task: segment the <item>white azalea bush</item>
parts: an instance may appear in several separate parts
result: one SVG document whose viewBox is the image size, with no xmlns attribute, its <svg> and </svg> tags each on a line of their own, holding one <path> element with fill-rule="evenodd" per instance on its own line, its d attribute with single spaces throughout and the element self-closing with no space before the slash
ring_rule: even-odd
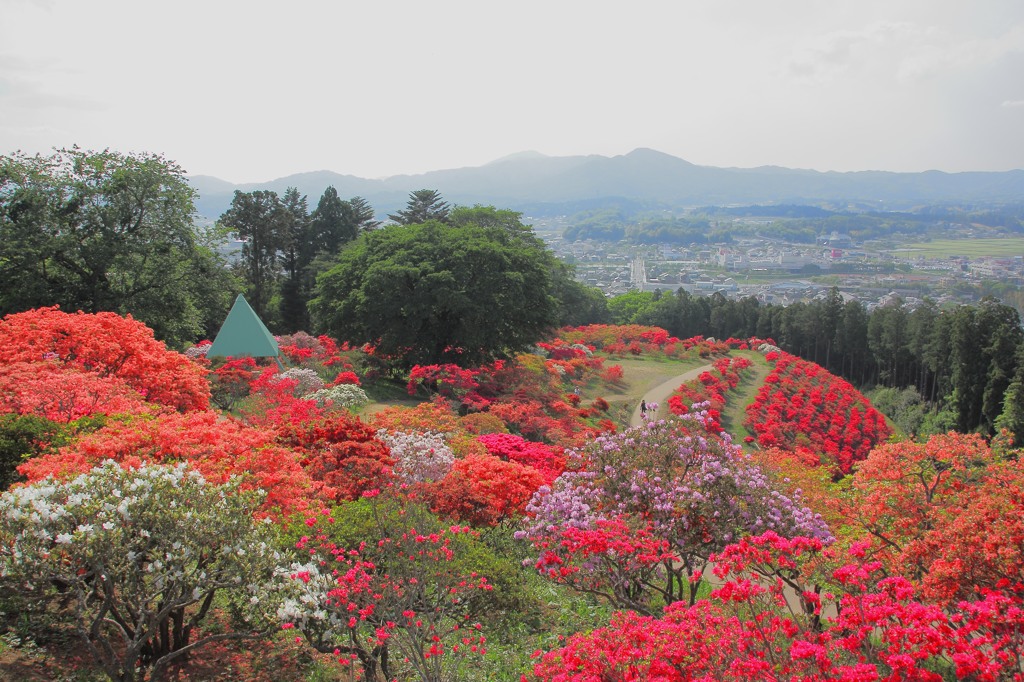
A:
<svg viewBox="0 0 1024 682">
<path fill-rule="evenodd" d="M 356 409 L 369 402 L 369 398 L 363 389 L 353 384 L 341 384 L 329 388 L 325 388 L 303 395 L 303 399 L 315 401 L 320 408 L 349 409 Z"/>
<path fill-rule="evenodd" d="M 125 681 L 145 679 L 148 670 L 157 678 L 173 660 L 210 641 L 262 636 L 276 619 L 276 600 L 269 590 L 280 557 L 274 547 L 274 528 L 253 518 L 261 496 L 239 490 L 238 480 L 215 486 L 184 464 L 172 466 L 147 465 L 137 469 L 124 469 L 109 460 L 90 472 L 63 483 L 51 479 L 6 491 L 0 498 L 0 581 L 26 598 L 44 602 L 51 600 L 65 607 L 55 612 L 70 625 L 111 679 Z M 192 638 L 194 627 L 206 616 L 217 593 L 233 599 L 248 620 L 245 629 Z"/>
<path fill-rule="evenodd" d="M 396 462 L 394 472 L 407 484 L 438 481 L 448 474 L 455 459 L 455 455 L 441 433 L 433 432 L 404 432 L 381 429 L 376 432 L 376 437 L 388 446 Z"/>
<path fill-rule="evenodd" d="M 292 392 L 297 396 L 303 396 L 323 389 L 325 385 L 323 379 L 319 376 L 315 370 L 307 368 L 290 368 L 274 376 L 276 381 L 289 380 L 297 382 Z"/>
</svg>

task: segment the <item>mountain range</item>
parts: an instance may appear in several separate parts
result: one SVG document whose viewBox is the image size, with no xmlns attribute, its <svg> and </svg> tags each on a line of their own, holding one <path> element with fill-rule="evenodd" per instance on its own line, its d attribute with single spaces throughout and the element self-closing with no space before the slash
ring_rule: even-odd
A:
<svg viewBox="0 0 1024 682">
<path fill-rule="evenodd" d="M 700 166 L 652 149 L 637 149 L 627 154 L 611 157 L 596 155 L 551 157 L 534 152 L 519 153 L 479 166 L 370 179 L 324 171 L 300 173 L 263 183 L 235 185 L 211 176 L 189 176 L 189 180 L 198 192 L 197 209 L 204 217 L 217 218 L 229 207 L 234 191 L 274 190 L 280 194 L 293 185 L 308 197 L 311 210 L 329 185 L 344 199 L 360 196 L 368 200 L 380 217 L 404 207 L 410 192 L 421 189 L 436 189 L 449 203 L 463 205 L 484 204 L 521 211 L 530 216 L 569 214 L 585 209 L 619 205 L 654 209 L 755 204 L 796 204 L 877 210 L 904 210 L 918 205 L 1024 203 L 1024 170 L 950 173 L 935 171 L 904 173 L 880 171 L 824 172 L 768 166 L 747 169 Z"/>
</svg>

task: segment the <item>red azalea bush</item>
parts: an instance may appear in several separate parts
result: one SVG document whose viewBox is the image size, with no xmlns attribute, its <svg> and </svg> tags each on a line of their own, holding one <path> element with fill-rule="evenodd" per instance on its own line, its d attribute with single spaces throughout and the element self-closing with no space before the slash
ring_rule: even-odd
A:
<svg viewBox="0 0 1024 682">
<path fill-rule="evenodd" d="M 283 437 L 283 442 L 300 453 L 302 467 L 311 480 L 312 489 L 321 499 L 335 503 L 359 498 L 364 492 L 381 488 L 393 480 L 393 467 L 395 463 L 387 446 L 375 437 L 376 429 L 356 418 L 343 415 L 335 415 L 328 418 L 320 418 L 302 422 Z"/>
<path fill-rule="evenodd" d="M 336 509 L 337 514 L 370 506 L 363 514 L 373 520 L 367 540 L 338 545 L 334 518 L 326 513 L 305 518 L 305 533 L 295 545 L 300 560 L 291 564 L 280 586 L 292 596 L 278 612 L 286 631 L 302 633 L 295 641 L 305 640 L 314 650 L 334 654 L 349 680 L 409 679 L 406 673 L 422 680 L 450 680 L 462 660 L 485 656 L 487 639 L 475 619 L 486 612 L 493 587 L 488 578 L 467 567 L 465 554 L 476 532 L 461 526 L 438 527 L 437 520 L 420 512 L 415 505 L 390 498 L 389 491 L 383 494 L 369 493 L 359 502 Z"/>
<path fill-rule="evenodd" d="M 837 475 L 850 473 L 854 463 L 865 459 L 873 446 L 886 440 L 892 434 L 883 416 L 852 385 L 815 364 L 786 353 L 780 353 L 775 365 L 747 410 L 745 425 L 755 436 L 762 447 L 777 446 L 791 448 L 802 445 L 822 454 L 824 463 L 832 467 Z"/>
<path fill-rule="evenodd" d="M 1005 584 L 1024 584 L 1024 463 L 1016 458 L 998 458 L 980 435 L 948 434 L 932 436 L 926 443 L 903 442 L 878 445 L 850 478 L 851 493 L 841 505 L 849 524 L 864 531 L 871 540 L 869 550 L 889 571 L 911 577 L 926 599 L 945 605 L 964 599 L 975 599 L 980 590 L 998 589 Z"/>
<path fill-rule="evenodd" d="M 476 439 L 486 446 L 489 453 L 506 461 L 510 461 L 531 467 L 540 473 L 545 484 L 549 484 L 565 470 L 566 459 L 563 450 L 559 447 L 525 440 L 520 436 L 504 433 L 493 433 L 480 436 Z"/>
<path fill-rule="evenodd" d="M 448 398 L 458 398 L 476 390 L 480 386 L 476 379 L 479 372 L 475 370 L 465 369 L 453 364 L 436 365 L 425 366 L 415 365 L 410 372 L 407 388 L 409 395 L 415 395 L 418 388 L 423 388 L 428 396 L 436 393 Z"/>
<path fill-rule="evenodd" d="M 123 317 L 113 313 L 64 313 L 56 307 L 32 310 L 7 316 L 0 320 L 0 363 L 24 362 L 33 363 L 48 361 L 76 370 L 119 379 L 129 385 L 149 402 L 167 406 L 179 411 L 204 410 L 209 406 L 210 390 L 205 378 L 206 370 L 180 353 L 168 350 L 164 344 L 154 338 L 152 329 L 128 316 Z"/>
<path fill-rule="evenodd" d="M 727 547 L 717 558 L 715 573 L 725 583 L 691 607 L 680 601 L 667 606 L 662 617 L 643 616 L 631 611 L 616 613 L 607 627 L 569 637 L 561 648 L 538 654 L 531 679 L 539 681 L 588 682 L 594 680 L 686 682 L 708 681 L 787 680 L 854 682 L 873 680 L 913 680 L 939 682 L 944 679 L 1007 680 L 1020 678 L 1024 617 L 1021 589 L 985 592 L 976 601 L 960 603 L 951 613 L 921 602 L 905 578 L 888 576 L 856 549 L 829 573 L 828 580 L 837 590 L 833 595 L 794 579 L 808 556 L 821 552 L 820 542 L 806 538 L 784 539 L 770 532 Z"/>
<path fill-rule="evenodd" d="M 257 427 L 274 429 L 284 436 L 296 429 L 301 429 L 303 424 L 323 418 L 324 410 L 316 401 L 296 395 L 300 380 L 281 375 L 276 366 L 263 366 L 250 383 L 251 393 L 238 409 L 239 413 L 246 422 Z"/>
<path fill-rule="evenodd" d="M 727 393 L 738 385 L 744 371 L 752 365 L 748 358 L 741 356 L 720 358 L 713 363 L 713 370 L 702 372 L 696 380 L 690 381 L 678 387 L 668 399 L 668 407 L 673 414 L 682 415 L 688 413 L 694 403 L 708 403 L 712 410 L 719 411 L 725 407 Z"/>
</svg>

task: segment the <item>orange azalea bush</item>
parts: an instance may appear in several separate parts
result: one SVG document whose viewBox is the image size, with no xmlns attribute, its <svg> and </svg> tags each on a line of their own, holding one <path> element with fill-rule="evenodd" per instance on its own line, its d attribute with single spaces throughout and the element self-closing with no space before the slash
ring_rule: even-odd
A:
<svg viewBox="0 0 1024 682">
<path fill-rule="evenodd" d="M 0 413 L 39 416 L 56 422 L 67 423 L 86 416 L 101 414 L 142 414 L 152 411 L 153 403 L 146 403 L 142 395 L 123 380 L 114 376 L 103 376 L 69 367 L 63 367 L 54 361 L 34 362 L 19 362 L 0 364 Z"/>
<path fill-rule="evenodd" d="M 54 362 L 63 367 L 119 379 L 139 393 L 146 401 L 170 407 L 180 411 L 203 410 L 209 408 L 210 390 L 205 377 L 206 370 L 181 354 L 167 349 L 164 343 L 156 340 L 151 329 L 129 316 L 125 317 L 112 313 L 66 313 L 53 306 L 5 316 L 0 322 L 0 363 L 25 362 L 29 363 Z"/>
<path fill-rule="evenodd" d="M 114 421 L 52 454 L 45 454 L 27 461 L 18 468 L 31 484 L 51 475 L 63 480 L 84 473 L 106 460 L 112 460 L 126 468 L 137 468 L 144 465 L 187 462 L 212 483 L 224 483 L 232 476 L 238 476 L 243 480 L 242 489 L 262 489 L 268 493 L 263 507 L 264 513 L 278 510 L 285 513 L 305 508 L 312 489 L 311 482 L 294 452 L 277 444 L 274 432 L 250 427 L 235 421 L 223 419 L 215 412 L 193 412 L 184 414 L 171 413 L 149 418 L 137 418 L 126 421 Z"/>
<path fill-rule="evenodd" d="M 950 433 L 931 437 L 926 443 L 905 442 L 884 444 L 875 448 L 850 479 L 851 494 L 843 506 L 848 522 L 865 531 L 872 540 L 872 552 L 890 571 L 915 579 L 927 598 L 944 603 L 976 597 L 979 590 L 1024 583 L 1024 463 L 1017 458 L 997 459 L 981 436 Z"/>
</svg>

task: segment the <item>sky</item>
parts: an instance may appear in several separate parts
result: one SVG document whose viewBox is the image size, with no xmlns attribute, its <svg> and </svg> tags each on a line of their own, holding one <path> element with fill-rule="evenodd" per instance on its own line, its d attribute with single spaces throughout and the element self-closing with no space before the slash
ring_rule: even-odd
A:
<svg viewBox="0 0 1024 682">
<path fill-rule="evenodd" d="M 700 165 L 726 167 L 780 166 L 821 170 L 994 171 L 1024 168 L 1024 3 L 1019 0 L 585 0 L 278 1 L 250 0 L 0 0 L 0 153 L 47 154 L 62 146 L 162 154 L 193 175 L 211 175 L 235 183 L 267 181 L 295 173 L 324 170 L 370 178 L 480 165 L 526 150 L 552 155 L 620 155 L 645 146 Z"/>
</svg>

